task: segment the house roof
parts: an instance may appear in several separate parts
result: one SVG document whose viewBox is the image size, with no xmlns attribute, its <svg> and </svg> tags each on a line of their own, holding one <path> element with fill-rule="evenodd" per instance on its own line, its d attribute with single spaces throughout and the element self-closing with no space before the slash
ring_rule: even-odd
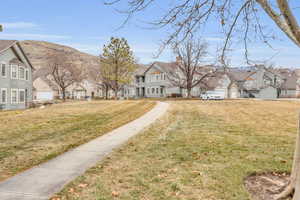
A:
<svg viewBox="0 0 300 200">
<path fill-rule="evenodd" d="M 135 75 L 140 76 L 144 75 L 144 74 L 147 70 L 149 67 L 150 66 L 142 65 L 138 65 L 137 70 L 136 69 Z"/>
<path fill-rule="evenodd" d="M 229 69 L 228 74 L 232 80 L 240 82 L 242 81 L 246 81 L 246 79 L 250 76 L 256 72 L 254 71 L 250 71 L 246 70 L 246 71 L 238 69 Z"/>
<path fill-rule="evenodd" d="M 34 69 L 34 68 L 30 61 L 26 55 L 23 49 L 20 44 L 17 40 L 0 40 L 0 53 L 1 53 L 12 47 L 16 44 L 18 46 L 24 57 L 29 64 L 32 69 Z"/>
<path fill-rule="evenodd" d="M 0 53 L 8 49 L 16 43 L 18 42 L 15 40 L 0 40 Z"/>
<path fill-rule="evenodd" d="M 208 77 L 207 77 L 199 84 L 200 88 L 208 90 L 212 90 L 221 85 L 220 81 L 224 76 L 224 75 L 228 74 L 225 72 L 217 72 L 212 75 L 214 76 Z"/>
<path fill-rule="evenodd" d="M 283 89 L 285 89 L 296 90 L 297 86 L 297 82 L 298 78 L 297 74 L 293 71 L 289 70 L 281 70 L 280 73 L 283 78 L 284 78 L 284 82 L 282 84 L 280 88 Z"/>
<path fill-rule="evenodd" d="M 164 62 L 155 62 L 154 64 L 159 66 L 163 71 L 168 72 L 174 70 L 174 69 L 176 66 L 176 62 L 172 62 L 168 63 Z"/>
<path fill-rule="evenodd" d="M 50 73 L 50 70 L 46 67 L 42 68 L 41 68 L 37 70 L 33 73 L 33 81 L 37 80 L 39 78 L 47 84 L 52 90 L 57 91 L 58 89 L 57 85 L 50 80 L 49 79 L 48 77 Z"/>
</svg>

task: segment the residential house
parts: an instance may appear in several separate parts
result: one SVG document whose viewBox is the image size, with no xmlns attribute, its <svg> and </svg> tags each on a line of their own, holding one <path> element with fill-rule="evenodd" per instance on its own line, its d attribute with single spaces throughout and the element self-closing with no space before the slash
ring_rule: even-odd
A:
<svg viewBox="0 0 300 200">
<path fill-rule="evenodd" d="M 18 41 L 10 40 L 0 40 L 0 95 L 0 108 L 5 110 L 18 109 L 24 109 L 29 107 L 32 101 L 32 73 L 34 69 L 32 65 L 27 57 Z"/>
<path fill-rule="evenodd" d="M 282 77 L 277 73 L 274 70 L 268 69 L 263 66 L 256 66 L 257 70 L 252 73 L 246 78 L 243 87 L 244 87 L 243 94 L 244 92 L 244 97 L 249 97 L 265 99 L 273 99 L 278 98 L 279 94 L 279 90 L 278 89 L 282 83 L 283 81 Z"/>
<path fill-rule="evenodd" d="M 279 90 L 280 86 L 284 81 L 283 77 L 273 69 L 269 69 L 261 65 L 255 66 L 251 69 L 244 70 L 238 69 L 232 69 L 228 71 L 231 77 L 236 83 L 239 89 L 239 96 L 242 98 L 254 98 L 269 99 L 273 99 L 278 98 L 280 89 Z"/>
<path fill-rule="evenodd" d="M 102 95 L 102 89 L 101 91 L 97 83 L 93 81 L 85 79 L 78 83 L 77 82 L 67 88 L 68 94 L 69 92 L 69 97 L 73 99 L 79 99 L 77 100 L 84 99 L 91 99 L 97 97 L 101 97 Z"/>
<path fill-rule="evenodd" d="M 218 71 L 212 76 L 207 77 L 198 85 L 193 88 L 191 92 L 192 96 L 199 97 L 201 93 L 209 91 L 215 91 L 221 94 L 226 98 L 251 98 L 272 99 L 277 98 L 280 94 L 280 87 L 285 83 L 288 85 L 295 85 L 295 80 L 291 78 L 286 82 L 282 75 L 273 69 L 269 69 L 261 65 L 245 68 L 231 68 L 224 71 Z M 124 87 L 121 96 L 134 98 L 147 97 L 157 98 L 160 97 L 185 97 L 187 94 L 186 89 L 176 86 L 172 84 L 169 77 L 171 72 L 174 72 L 176 62 L 167 63 L 161 62 L 155 62 L 149 66 L 141 66 L 136 72 L 132 83 Z M 211 70 L 212 66 L 207 66 L 202 69 L 205 70 Z"/>
<path fill-rule="evenodd" d="M 167 97 L 171 97 L 182 96 L 182 91 L 181 87 L 173 86 L 168 79 L 168 75 L 169 71 L 174 69 L 174 63 L 153 62 L 155 63 L 152 64 L 148 67 L 142 67 L 139 72 L 135 76 L 134 84 L 130 84 L 135 87 L 135 96 L 138 97 L 150 97 L 154 98 Z"/>
<path fill-rule="evenodd" d="M 36 70 L 33 75 L 33 100 L 38 101 L 51 101 L 53 100 L 59 96 L 59 89 L 56 84 L 55 84 L 49 79 L 49 75 L 50 73 L 48 68 L 41 68 L 37 70 Z"/>
<path fill-rule="evenodd" d="M 53 80 L 50 73 L 49 69 L 46 67 L 37 70 L 34 74 L 34 83 L 33 81 L 34 89 L 34 100 L 39 101 L 50 101 L 56 99 L 62 98 L 62 93 L 57 85 Z M 73 99 L 77 99 L 77 100 L 93 98 L 102 96 L 101 90 L 96 82 L 88 79 L 85 79 L 79 82 L 76 82 L 68 87 L 67 86 L 66 93 L 66 98 Z"/>
<path fill-rule="evenodd" d="M 134 80 L 132 83 L 125 86 L 122 92 L 122 96 L 126 97 L 137 98 L 146 97 L 144 98 L 178 97 L 183 97 L 187 96 L 187 92 L 184 88 L 174 85 L 170 80 L 170 74 L 176 69 L 175 62 L 168 63 L 162 62 L 155 62 L 148 66 L 140 66 L 134 76 Z M 196 86 L 191 90 L 191 95 L 195 97 L 199 97 L 202 92 L 200 86 Z"/>
<path fill-rule="evenodd" d="M 212 76 L 208 77 L 203 80 L 199 85 L 201 92 L 202 93 L 209 92 L 213 92 L 211 91 L 217 92 L 224 98 L 236 98 L 240 97 L 239 92 L 238 86 L 236 82 L 231 79 L 230 75 L 226 72 L 217 72 Z"/>
<path fill-rule="evenodd" d="M 279 69 L 278 72 L 280 73 L 284 80 L 280 87 L 280 92 L 279 97 L 282 98 L 299 98 L 300 96 L 300 83 L 299 76 L 297 72 L 297 71 L 292 70 L 288 69 Z"/>
</svg>

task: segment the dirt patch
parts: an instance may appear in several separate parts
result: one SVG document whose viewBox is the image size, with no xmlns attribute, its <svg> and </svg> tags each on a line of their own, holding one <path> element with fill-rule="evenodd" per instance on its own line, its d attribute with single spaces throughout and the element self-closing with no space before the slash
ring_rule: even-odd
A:
<svg viewBox="0 0 300 200">
<path fill-rule="evenodd" d="M 255 200 L 275 200 L 275 195 L 276 195 L 282 191 L 284 185 L 285 186 L 288 182 L 289 178 L 289 174 L 285 173 L 270 172 L 266 173 L 255 174 L 248 176 L 245 180 L 245 186 L 251 195 L 251 197 Z"/>
</svg>

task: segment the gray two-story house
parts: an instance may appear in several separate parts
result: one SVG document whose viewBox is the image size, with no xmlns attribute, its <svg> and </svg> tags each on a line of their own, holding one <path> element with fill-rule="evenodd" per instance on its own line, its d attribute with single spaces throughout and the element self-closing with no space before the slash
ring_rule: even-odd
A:
<svg viewBox="0 0 300 200">
<path fill-rule="evenodd" d="M 167 77 L 170 70 L 174 69 L 173 63 L 155 62 L 149 66 L 140 66 L 135 75 L 135 79 L 131 85 L 126 87 L 124 95 L 128 97 L 150 97 L 155 98 L 172 96 L 181 96 L 182 92 L 180 88 L 175 86 L 171 84 Z"/>
<path fill-rule="evenodd" d="M 186 92 L 184 89 L 171 83 L 170 79 L 168 77 L 171 71 L 174 71 L 176 63 L 174 62 L 167 63 L 163 62 L 155 62 L 147 66 L 141 65 L 135 73 L 133 82 L 130 84 L 125 86 L 122 91 L 121 96 L 133 98 L 144 98 L 142 97 L 149 98 L 173 97 L 180 97 L 185 96 Z M 192 91 L 192 96 L 200 96 L 200 87 L 195 87 Z"/>
<path fill-rule="evenodd" d="M 33 67 L 30 62 L 23 50 L 19 42 L 12 40 L 0 40 L 0 103 L 0 109 L 4 110 L 23 109 L 28 108 L 32 100 L 32 75 Z"/>
</svg>

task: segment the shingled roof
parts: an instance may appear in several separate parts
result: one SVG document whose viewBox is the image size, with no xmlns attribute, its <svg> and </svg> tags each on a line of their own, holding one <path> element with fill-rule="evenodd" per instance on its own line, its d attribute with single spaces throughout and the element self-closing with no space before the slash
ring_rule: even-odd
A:
<svg viewBox="0 0 300 200">
<path fill-rule="evenodd" d="M 138 65 L 136 72 L 135 70 L 135 75 L 140 76 L 144 75 L 145 71 L 149 68 L 149 66 L 143 65 Z"/>
<path fill-rule="evenodd" d="M 14 45 L 14 44 L 18 42 L 15 40 L 0 40 L 0 52 L 2 52 Z"/>
<path fill-rule="evenodd" d="M 32 69 L 34 69 L 34 68 L 24 51 L 20 44 L 17 40 L 0 40 L 0 53 L 1 53 L 12 47 L 16 44 L 17 45 L 24 56 L 24 57 L 29 64 Z"/>
</svg>

